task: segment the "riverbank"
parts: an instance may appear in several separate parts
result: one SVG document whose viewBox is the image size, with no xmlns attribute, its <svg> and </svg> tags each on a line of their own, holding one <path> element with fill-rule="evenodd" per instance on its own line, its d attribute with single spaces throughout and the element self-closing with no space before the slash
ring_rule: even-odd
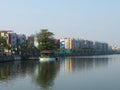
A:
<svg viewBox="0 0 120 90">
<path fill-rule="evenodd" d="M 86 56 L 99 55 L 105 55 L 116 54 L 116 52 L 112 51 L 99 51 L 91 50 L 77 51 L 73 51 L 63 50 L 59 50 L 61 51 L 55 52 L 55 56 L 59 57 L 66 56 Z"/>
<path fill-rule="evenodd" d="M 14 61 L 14 57 L 12 56 L 0 56 L 0 62 L 5 62 Z"/>
<path fill-rule="evenodd" d="M 55 53 L 55 57 L 60 57 L 73 56 L 86 56 L 99 55 L 106 55 L 117 54 L 115 52 L 107 51 L 102 52 L 104 51 L 85 51 L 87 52 L 83 51 L 85 52 L 79 52 L 65 53 L 67 52 L 63 53 Z M 29 56 L 27 56 L 13 55 L 11 56 L 0 56 L 0 62 L 7 62 L 21 60 L 21 61 L 30 60 L 39 60 L 39 55 L 33 56 L 27 55 Z"/>
<path fill-rule="evenodd" d="M 0 62 L 6 62 L 15 61 L 19 61 L 22 60 L 20 61 L 31 60 L 39 60 L 39 56 L 28 56 L 24 57 L 26 56 L 12 55 L 14 56 L 0 56 Z"/>
</svg>

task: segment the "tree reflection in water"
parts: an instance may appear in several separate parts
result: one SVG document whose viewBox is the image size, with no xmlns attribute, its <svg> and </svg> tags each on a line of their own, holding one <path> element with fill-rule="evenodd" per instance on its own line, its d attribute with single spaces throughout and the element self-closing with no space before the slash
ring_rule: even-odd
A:
<svg viewBox="0 0 120 90">
<path fill-rule="evenodd" d="M 37 83 L 41 88 L 42 89 L 47 90 L 51 88 L 52 88 L 52 87 L 54 84 L 54 80 L 56 76 L 57 72 L 58 70 L 59 72 L 60 66 L 59 62 L 55 61 L 51 61 L 53 62 L 43 62 L 39 64 L 38 69 L 38 73 L 36 77 L 36 81 Z"/>
<path fill-rule="evenodd" d="M 22 77 L 26 77 L 28 75 L 32 75 L 35 70 L 38 63 L 37 61 L 29 61 L 25 62 L 17 61 L 16 62 L 12 62 L 0 63 L 0 81 L 5 81 L 9 82 L 10 80 L 14 80 L 16 78 Z"/>
</svg>

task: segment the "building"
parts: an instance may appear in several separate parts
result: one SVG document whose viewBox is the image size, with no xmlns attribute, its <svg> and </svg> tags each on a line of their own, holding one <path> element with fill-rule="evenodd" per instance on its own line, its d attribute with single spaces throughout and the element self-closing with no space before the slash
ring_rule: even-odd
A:
<svg viewBox="0 0 120 90">
<path fill-rule="evenodd" d="M 38 42 L 36 37 L 34 37 L 34 46 L 38 47 Z"/>
<path fill-rule="evenodd" d="M 74 49 L 75 47 L 75 39 L 67 38 L 63 38 L 65 39 L 60 39 L 60 49 Z"/>
<path fill-rule="evenodd" d="M 85 40 L 85 48 L 90 49 L 94 48 L 93 47 L 93 41 L 87 40 Z"/>
<path fill-rule="evenodd" d="M 81 49 L 85 48 L 85 40 L 83 39 L 81 39 L 79 40 L 80 44 L 80 48 L 83 48 Z"/>
<path fill-rule="evenodd" d="M 35 38 L 34 36 L 28 36 L 27 39 L 27 45 L 29 45 L 34 46 L 34 42 Z"/>
<path fill-rule="evenodd" d="M 17 34 L 15 33 L 10 33 L 8 34 L 9 38 L 8 36 L 9 42 L 9 44 L 13 46 L 16 46 L 17 44 Z"/>
<path fill-rule="evenodd" d="M 60 49 L 65 49 L 65 39 L 60 39 Z"/>
<path fill-rule="evenodd" d="M 78 39 L 76 40 L 74 40 L 74 47 L 75 49 L 79 49 L 80 47 L 80 40 Z"/>
<path fill-rule="evenodd" d="M 59 49 L 60 45 L 60 39 L 55 39 L 55 44 L 57 49 Z"/>
<path fill-rule="evenodd" d="M 19 44 L 26 43 L 26 36 L 23 34 L 18 34 L 17 37 L 17 43 Z"/>
<path fill-rule="evenodd" d="M 94 50 L 104 51 L 107 51 L 108 49 L 108 44 L 107 43 L 97 42 L 98 41 L 94 42 L 94 46 L 93 44 L 94 48 L 93 46 Z"/>
<path fill-rule="evenodd" d="M 10 30 L 1 30 L 0 33 L 0 37 L 2 37 L 6 39 L 8 44 L 9 44 L 9 33 L 12 33 L 14 31 Z"/>
</svg>

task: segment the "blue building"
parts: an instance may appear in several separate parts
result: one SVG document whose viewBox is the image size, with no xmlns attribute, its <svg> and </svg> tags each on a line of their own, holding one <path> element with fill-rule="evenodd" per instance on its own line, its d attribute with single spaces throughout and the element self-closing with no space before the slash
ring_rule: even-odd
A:
<svg viewBox="0 0 120 90">
<path fill-rule="evenodd" d="M 60 39 L 60 49 L 65 49 L 65 39 Z"/>
<path fill-rule="evenodd" d="M 15 33 L 9 33 L 9 44 L 13 45 L 11 46 L 16 46 L 17 44 L 17 34 Z"/>
<path fill-rule="evenodd" d="M 23 34 L 19 34 L 21 35 L 17 35 L 17 40 L 18 44 L 26 43 L 26 36 Z"/>
</svg>

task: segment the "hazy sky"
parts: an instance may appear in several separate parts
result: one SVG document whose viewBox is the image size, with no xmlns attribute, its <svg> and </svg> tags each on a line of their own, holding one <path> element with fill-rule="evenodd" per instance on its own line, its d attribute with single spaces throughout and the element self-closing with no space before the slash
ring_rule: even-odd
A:
<svg viewBox="0 0 120 90">
<path fill-rule="evenodd" d="M 54 33 L 56 38 L 60 38 L 69 37 L 86 39 L 91 40 L 95 40 L 100 41 L 107 42 L 112 45 L 120 45 L 120 0 L 0 0 L 0 30 L 8 30 L 8 29 L 12 30 L 17 33 L 22 33 L 27 35 L 34 34 L 43 28 L 47 28 L 50 31 Z"/>
</svg>

